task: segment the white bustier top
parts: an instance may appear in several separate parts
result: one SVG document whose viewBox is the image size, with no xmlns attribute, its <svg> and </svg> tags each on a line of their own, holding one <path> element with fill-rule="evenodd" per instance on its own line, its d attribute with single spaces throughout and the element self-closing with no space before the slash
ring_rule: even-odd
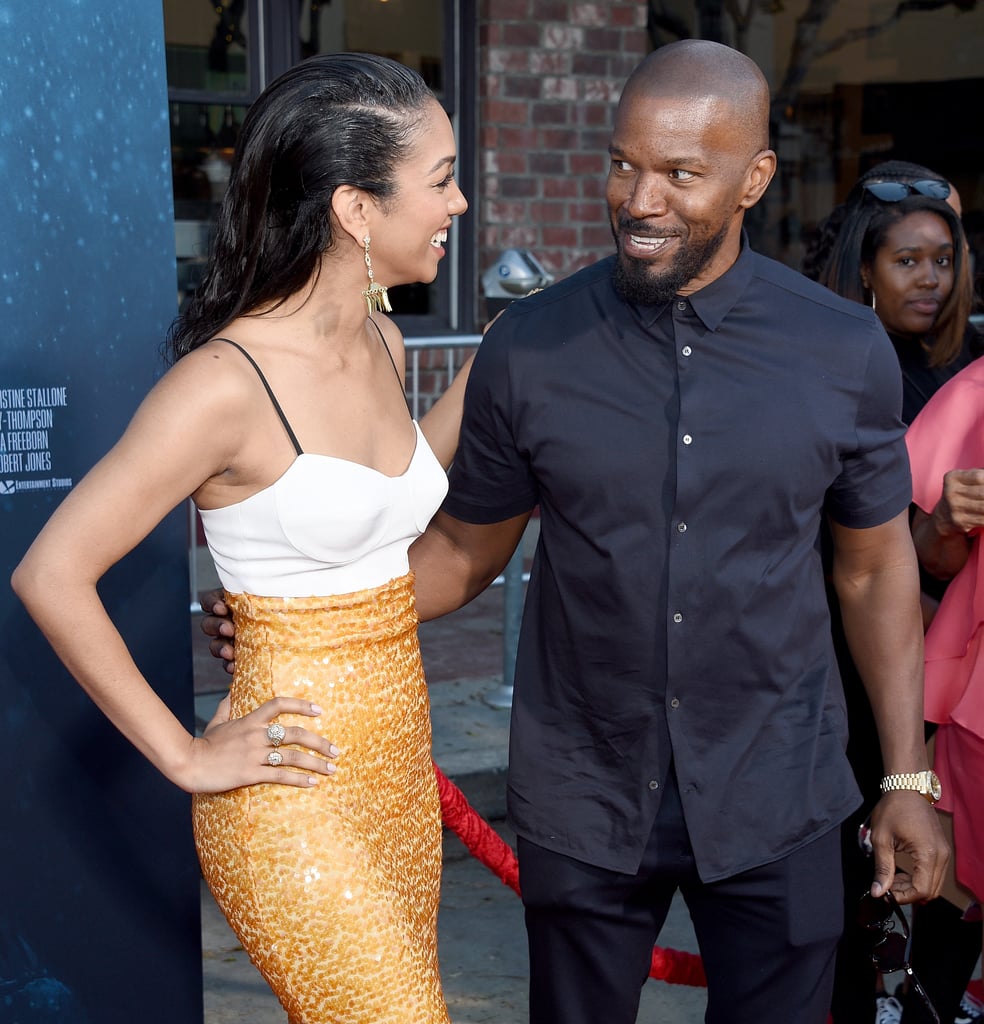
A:
<svg viewBox="0 0 984 1024">
<path fill-rule="evenodd" d="M 277 481 L 238 504 L 200 511 L 208 546 L 222 584 L 228 592 L 283 597 L 294 597 L 342 594 L 378 586 L 408 572 L 408 547 L 424 530 L 446 495 L 448 478 L 415 421 L 417 441 L 412 459 L 404 474 L 392 478 L 364 465 L 329 456 L 301 453 Z"/>
</svg>

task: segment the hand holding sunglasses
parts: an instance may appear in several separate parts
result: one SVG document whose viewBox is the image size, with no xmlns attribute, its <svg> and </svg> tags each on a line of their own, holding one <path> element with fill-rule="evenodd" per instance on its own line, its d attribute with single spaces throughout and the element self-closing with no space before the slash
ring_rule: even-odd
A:
<svg viewBox="0 0 984 1024">
<path fill-rule="evenodd" d="M 905 971 L 911 984 L 935 1023 L 940 1024 L 940 1018 L 928 995 L 916 976 L 910 964 L 911 937 L 907 920 L 892 892 L 888 890 L 881 897 L 874 897 L 867 891 L 862 898 L 857 913 L 857 923 L 869 931 L 872 940 L 871 961 L 879 972 L 886 974 Z"/>
</svg>

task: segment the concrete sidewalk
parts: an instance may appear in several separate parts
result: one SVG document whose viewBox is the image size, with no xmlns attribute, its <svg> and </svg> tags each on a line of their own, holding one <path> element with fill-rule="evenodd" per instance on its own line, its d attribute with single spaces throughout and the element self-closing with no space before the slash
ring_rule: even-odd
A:
<svg viewBox="0 0 984 1024">
<path fill-rule="evenodd" d="M 497 705 L 503 696 L 502 587 L 490 589 L 467 607 L 438 621 L 422 624 L 420 631 L 422 653 L 431 696 L 434 758 L 443 772 L 461 789 L 475 809 L 515 846 L 504 820 L 509 711 Z M 454 1024 L 525 1024 L 526 1006 L 528 966 L 522 908 L 519 898 L 485 867 L 472 858 L 454 834 L 445 834 L 445 857 L 439 925 L 439 947 L 445 993 Z M 205 1024 L 286 1024 L 286 1015 L 248 959 L 203 885 L 202 896 Z M 650 980 L 645 986 L 638 1024 L 700 1024 L 705 1006 L 705 990 Z M 229 682 L 219 663 L 209 656 L 195 616 L 191 624 L 195 656 L 196 713 L 201 723 L 208 720 Z M 659 942 L 664 947 L 692 951 L 697 948 L 685 906 L 676 902 Z M 203 590 L 210 586 L 210 565 L 201 566 Z"/>
</svg>

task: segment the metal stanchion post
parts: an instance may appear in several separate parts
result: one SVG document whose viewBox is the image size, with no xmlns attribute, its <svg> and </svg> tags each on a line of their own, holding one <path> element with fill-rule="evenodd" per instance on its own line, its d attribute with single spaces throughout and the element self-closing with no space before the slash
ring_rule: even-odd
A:
<svg viewBox="0 0 984 1024">
<path fill-rule="evenodd" d="M 490 706 L 498 708 L 510 708 L 512 703 L 516 656 L 524 599 L 523 565 L 524 561 L 524 547 L 522 539 L 505 568 L 503 581 L 504 593 L 503 638 L 503 686 L 487 695 L 484 699 Z"/>
</svg>

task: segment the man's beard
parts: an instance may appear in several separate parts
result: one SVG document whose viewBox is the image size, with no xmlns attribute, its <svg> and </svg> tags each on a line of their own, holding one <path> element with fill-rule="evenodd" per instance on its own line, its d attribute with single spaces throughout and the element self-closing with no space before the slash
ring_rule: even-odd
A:
<svg viewBox="0 0 984 1024">
<path fill-rule="evenodd" d="M 729 225 L 725 222 L 717 233 L 700 242 L 681 245 L 669 266 L 664 271 L 655 272 L 647 261 L 633 257 L 627 257 L 619 250 L 613 272 L 613 283 L 617 293 L 623 300 L 640 305 L 651 305 L 664 304 L 674 298 L 682 288 L 695 279 L 711 261 L 724 241 Z M 622 225 L 622 230 L 630 229 L 628 225 Z"/>
</svg>

